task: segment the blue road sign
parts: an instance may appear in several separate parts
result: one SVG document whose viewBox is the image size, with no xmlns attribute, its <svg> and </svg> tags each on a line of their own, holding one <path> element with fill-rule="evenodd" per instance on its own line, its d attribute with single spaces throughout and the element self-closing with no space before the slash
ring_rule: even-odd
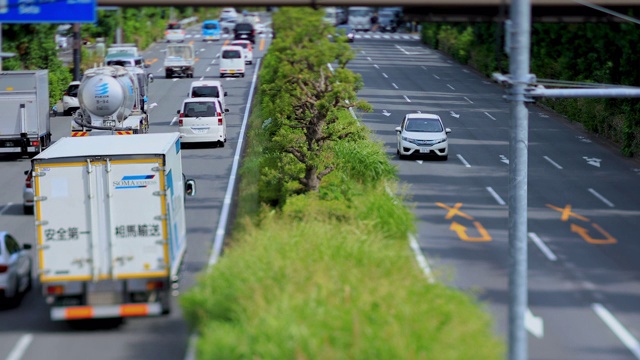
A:
<svg viewBox="0 0 640 360">
<path fill-rule="evenodd" d="M 97 5 L 97 0 L 0 0 L 0 23 L 92 23 L 96 21 Z"/>
</svg>

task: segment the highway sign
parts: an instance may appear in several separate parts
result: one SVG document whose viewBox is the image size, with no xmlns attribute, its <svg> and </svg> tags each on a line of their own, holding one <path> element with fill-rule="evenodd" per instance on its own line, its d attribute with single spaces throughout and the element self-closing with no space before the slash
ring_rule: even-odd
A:
<svg viewBox="0 0 640 360">
<path fill-rule="evenodd" d="M 97 5 L 97 0 L 0 0 L 0 23 L 92 23 L 96 21 Z"/>
</svg>

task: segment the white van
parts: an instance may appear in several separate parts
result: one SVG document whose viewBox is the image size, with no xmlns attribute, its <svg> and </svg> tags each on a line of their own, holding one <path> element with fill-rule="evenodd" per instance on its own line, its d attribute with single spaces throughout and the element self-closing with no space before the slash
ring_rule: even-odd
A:
<svg viewBox="0 0 640 360">
<path fill-rule="evenodd" d="M 177 111 L 179 117 L 178 122 L 181 142 L 188 143 L 194 142 L 199 143 L 207 142 L 216 143 L 222 148 L 227 139 L 226 134 L 226 125 L 225 114 L 229 110 L 223 108 L 219 98 L 203 97 L 199 98 L 189 98 L 184 100 L 181 109 Z"/>
<path fill-rule="evenodd" d="M 355 31 L 369 31 L 372 25 L 371 22 L 371 18 L 375 12 L 373 7 L 348 7 L 348 24 L 352 26 Z"/>
<path fill-rule="evenodd" d="M 187 95 L 188 98 L 209 97 L 218 98 L 221 102 L 222 108 L 226 108 L 225 99 L 228 93 L 224 90 L 221 82 L 216 80 L 205 80 L 201 81 L 193 81 L 190 87 L 189 91 Z"/>
<path fill-rule="evenodd" d="M 223 46 L 221 50 L 219 68 L 220 77 L 222 78 L 226 75 L 238 75 L 244 78 L 245 72 L 245 63 L 243 51 L 243 48 L 239 46 Z"/>
</svg>

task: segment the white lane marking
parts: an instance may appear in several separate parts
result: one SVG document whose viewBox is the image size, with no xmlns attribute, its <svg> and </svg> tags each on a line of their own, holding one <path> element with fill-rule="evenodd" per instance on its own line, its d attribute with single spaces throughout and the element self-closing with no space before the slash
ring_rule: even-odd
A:
<svg viewBox="0 0 640 360">
<path fill-rule="evenodd" d="M 206 72 L 210 71 L 211 67 L 207 67 L 206 70 Z"/>
<path fill-rule="evenodd" d="M 386 116 L 390 116 L 392 114 L 388 112 L 387 111 L 385 108 L 382 112 L 382 114 Z"/>
<path fill-rule="evenodd" d="M 469 73 L 469 70 L 465 69 L 461 70 L 466 73 Z"/>
<path fill-rule="evenodd" d="M 595 285 L 594 284 L 590 282 L 585 280 L 586 281 L 582 281 L 582 286 L 591 291 L 595 291 L 596 289 Z"/>
<path fill-rule="evenodd" d="M 405 95 L 402 96 L 406 99 L 407 102 L 411 102 L 411 100 Z"/>
<path fill-rule="evenodd" d="M 159 68 L 157 71 L 158 73 L 164 70 L 163 68 Z"/>
<path fill-rule="evenodd" d="M 423 254 L 414 235 L 409 234 L 410 246 L 414 253 L 416 259 L 420 267 L 423 271 L 427 278 L 429 283 L 434 283 L 434 278 L 430 267 L 428 262 L 426 258 Z"/>
<path fill-rule="evenodd" d="M 371 61 L 373 60 L 369 57 L 366 58 L 370 61 Z"/>
<path fill-rule="evenodd" d="M 397 89 L 398 89 L 398 86 L 394 83 L 392 83 L 392 86 Z"/>
<path fill-rule="evenodd" d="M 496 118 L 491 115 L 487 112 L 484 112 L 485 116 L 486 115 L 493 120 L 497 120 Z"/>
<path fill-rule="evenodd" d="M 203 48 L 198 51 L 203 52 L 207 49 Z"/>
<path fill-rule="evenodd" d="M 417 163 L 422 164 L 423 164 L 423 160 L 416 160 Z"/>
<path fill-rule="evenodd" d="M 7 360 L 21 360 L 24 355 L 28 347 L 33 340 L 33 334 L 23 334 L 20 338 L 6 359 Z"/>
<path fill-rule="evenodd" d="M 175 78 L 174 77 L 173 82 L 178 81 L 178 80 L 179 79 Z"/>
<path fill-rule="evenodd" d="M 459 118 L 460 116 L 460 115 L 452 111 L 450 111 L 450 115 L 454 117 Z"/>
<path fill-rule="evenodd" d="M 436 79 L 440 79 L 437 75 L 433 74 L 433 75 Z"/>
<path fill-rule="evenodd" d="M 640 359 L 640 344 L 636 338 L 603 306 L 599 303 L 595 303 L 591 305 L 593 310 L 600 318 L 631 352 L 637 359 Z"/>
<path fill-rule="evenodd" d="M 422 69 L 426 70 L 428 69 L 424 66 L 420 66 L 422 67 Z"/>
<path fill-rule="evenodd" d="M 170 125 L 173 125 L 176 121 L 178 118 L 179 117 L 174 117 L 170 123 Z"/>
<path fill-rule="evenodd" d="M 456 155 L 459 159 L 465 166 L 466 167 L 471 167 L 471 165 L 461 156 L 463 155 L 458 154 Z"/>
<path fill-rule="evenodd" d="M 253 77 L 243 119 L 233 160 L 232 167 L 225 196 L 223 203 L 211 253 L 208 263 L 209 267 L 217 263 L 222 251 L 224 242 L 225 230 L 227 226 L 230 209 L 240 160 L 241 153 L 243 146 L 245 133 L 257 80 L 258 71 L 255 71 Z M 260 60 L 259 58 L 254 68 L 260 69 Z"/>
<path fill-rule="evenodd" d="M 189 338 L 188 346 L 187 351 L 185 355 L 184 360 L 195 360 L 196 358 L 196 353 L 198 336 L 197 333 L 192 333 Z"/>
<path fill-rule="evenodd" d="M 598 167 L 600 167 L 600 162 L 603 160 L 596 158 L 590 158 L 585 156 L 582 158 L 586 160 L 588 164 Z"/>
<path fill-rule="evenodd" d="M 452 86 L 448 84 L 447 85 L 450 89 L 454 90 L 456 89 Z"/>
<path fill-rule="evenodd" d="M 603 202 L 610 207 L 615 207 L 615 205 L 603 196 L 601 195 L 593 189 L 589 187 L 588 191 L 599 199 Z"/>
<path fill-rule="evenodd" d="M 542 317 L 537 317 L 533 315 L 533 314 L 528 307 L 525 314 L 525 327 L 530 333 L 538 338 L 542 338 L 544 335 L 544 325 Z"/>
<path fill-rule="evenodd" d="M 0 211 L 0 215 L 2 215 L 6 210 L 10 208 L 13 203 L 10 202 L 6 204 Z"/>
<path fill-rule="evenodd" d="M 506 164 L 509 164 L 509 160 L 506 156 L 502 155 L 498 155 L 500 156 L 500 161 Z"/>
<path fill-rule="evenodd" d="M 463 98 L 469 102 L 469 103 L 473 104 L 474 102 L 469 99 L 470 98 L 465 97 Z"/>
<path fill-rule="evenodd" d="M 543 158 L 553 165 L 559 169 L 563 169 L 563 167 L 558 164 L 551 159 L 547 156 L 543 156 Z"/>
<path fill-rule="evenodd" d="M 366 53 L 363 49 L 361 52 L 364 56 Z"/>
<path fill-rule="evenodd" d="M 379 69 L 379 66 L 376 64 L 372 65 L 377 69 Z"/>
<path fill-rule="evenodd" d="M 486 187 L 486 189 L 498 203 L 500 205 L 506 205 L 506 202 L 491 188 L 493 187 Z"/>
<path fill-rule="evenodd" d="M 204 80 L 204 76 L 201 76 L 200 80 L 199 78 L 200 81 Z"/>
<path fill-rule="evenodd" d="M 382 75 L 386 78 L 387 78 L 389 77 L 385 74 L 387 73 L 382 73 Z"/>
<path fill-rule="evenodd" d="M 557 257 L 537 235 L 536 233 L 530 232 L 528 234 L 529 237 L 545 256 L 551 261 L 557 261 Z"/>
</svg>

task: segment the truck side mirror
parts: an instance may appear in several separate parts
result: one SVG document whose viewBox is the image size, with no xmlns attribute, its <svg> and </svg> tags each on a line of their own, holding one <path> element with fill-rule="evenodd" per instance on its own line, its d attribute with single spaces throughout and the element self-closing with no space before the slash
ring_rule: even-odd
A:
<svg viewBox="0 0 640 360">
<path fill-rule="evenodd" d="M 226 90 L 224 93 L 224 96 L 227 96 L 228 95 Z"/>
<path fill-rule="evenodd" d="M 225 113 L 229 112 L 229 110 L 230 109 L 226 108 L 224 109 Z"/>
<path fill-rule="evenodd" d="M 175 113 L 179 115 L 180 114 L 180 110 L 176 110 L 178 111 Z"/>
<path fill-rule="evenodd" d="M 185 192 L 186 196 L 195 196 L 196 192 L 196 183 L 194 179 L 189 179 L 185 181 Z"/>
</svg>

